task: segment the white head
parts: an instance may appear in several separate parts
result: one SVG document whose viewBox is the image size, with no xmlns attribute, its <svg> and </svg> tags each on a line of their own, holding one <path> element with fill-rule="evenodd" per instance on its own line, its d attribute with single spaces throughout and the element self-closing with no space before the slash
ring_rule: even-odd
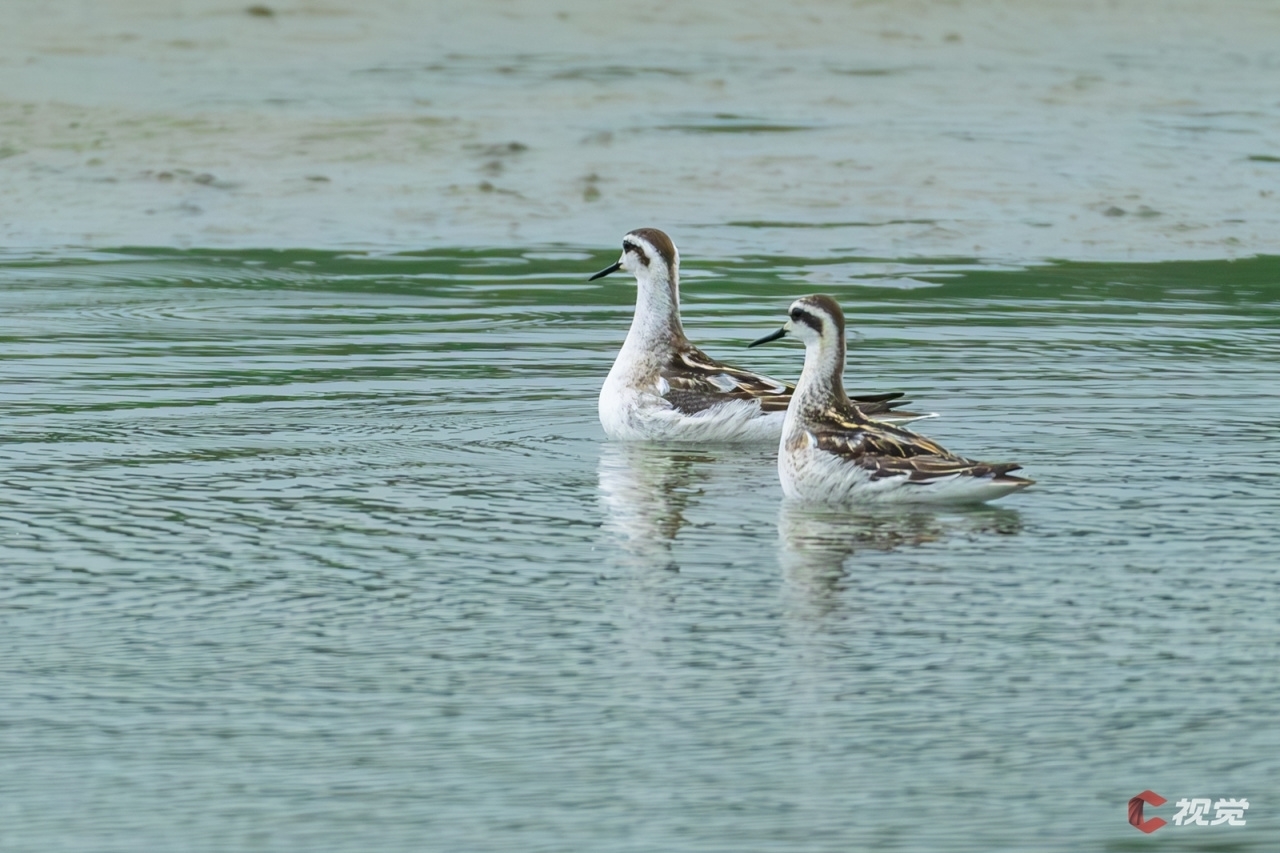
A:
<svg viewBox="0 0 1280 853">
<path fill-rule="evenodd" d="M 678 278 L 679 255 L 672 241 L 664 232 L 653 228 L 639 228 L 624 235 L 622 255 L 617 263 L 593 275 L 589 280 L 597 280 L 620 269 L 633 273 L 641 287 L 647 281 L 675 283 Z"/>
<path fill-rule="evenodd" d="M 845 359 L 845 319 L 841 309 L 834 299 L 825 295 L 817 294 L 799 298 L 792 303 L 789 309 L 789 318 L 782 328 L 751 343 L 751 347 L 792 335 L 804 342 L 806 349 L 805 372 L 817 371 L 826 381 L 840 387 Z"/>
<path fill-rule="evenodd" d="M 619 270 L 631 271 L 636 279 L 638 290 L 636 318 L 655 333 L 664 332 L 682 338 L 683 332 L 679 320 L 679 295 L 678 284 L 679 254 L 670 238 L 663 232 L 654 228 L 639 228 L 624 235 L 622 254 L 618 262 L 591 276 L 589 280 L 596 280 Z"/>
<path fill-rule="evenodd" d="M 832 297 L 820 294 L 798 298 L 790 306 L 788 320 L 781 329 L 752 343 L 752 347 L 793 334 L 808 347 L 825 345 L 828 349 L 835 344 L 843 352 L 845 339 L 845 320 L 842 310 Z"/>
</svg>

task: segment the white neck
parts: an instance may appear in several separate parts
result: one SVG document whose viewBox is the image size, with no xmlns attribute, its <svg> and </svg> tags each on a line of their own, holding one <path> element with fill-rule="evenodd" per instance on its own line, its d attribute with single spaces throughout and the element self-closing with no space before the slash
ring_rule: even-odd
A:
<svg viewBox="0 0 1280 853">
<path fill-rule="evenodd" d="M 847 400 L 842 380 L 845 363 L 845 346 L 842 336 L 834 341 L 822 338 L 806 342 L 805 362 L 788 410 L 788 420 L 793 412 L 802 415 L 807 411 L 826 409 L 834 397 L 839 403 Z"/>
<path fill-rule="evenodd" d="M 686 341 L 679 314 L 678 271 L 669 273 L 664 266 L 654 264 L 656 268 L 641 268 L 636 271 L 637 287 L 637 299 L 634 317 L 623 349 L 636 348 L 652 351 L 664 351 L 673 345 Z"/>
</svg>

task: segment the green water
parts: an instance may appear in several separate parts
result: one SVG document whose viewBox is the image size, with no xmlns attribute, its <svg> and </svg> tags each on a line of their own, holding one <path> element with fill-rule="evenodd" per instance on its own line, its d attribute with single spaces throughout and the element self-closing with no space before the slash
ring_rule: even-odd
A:
<svg viewBox="0 0 1280 853">
<path fill-rule="evenodd" d="M 634 448 L 606 442 L 596 421 L 595 395 L 628 326 L 634 287 L 623 281 L 584 282 L 617 251 L 546 246 L 539 250 L 436 250 L 387 255 L 143 250 L 9 255 L 0 261 L 0 380 L 4 417 L 0 479 L 0 850 L 742 851 L 1183 849 L 1272 850 L 1280 843 L 1280 635 L 1276 573 L 1280 405 L 1280 258 L 1141 264 L 985 265 L 977 261 L 768 256 L 685 260 L 685 329 L 712 354 L 791 379 L 803 355 L 789 346 L 746 351 L 743 344 L 776 327 L 793 295 L 821 291 L 839 297 L 850 319 L 850 391 L 901 389 L 937 417 L 920 430 L 965 455 L 1019 461 L 1038 485 L 988 508 L 967 511 L 821 512 L 783 505 L 769 448 Z M 1126 800 L 1144 789 L 1177 797 L 1248 797 L 1247 827 L 1166 827 L 1150 840 L 1125 823 Z"/>
</svg>

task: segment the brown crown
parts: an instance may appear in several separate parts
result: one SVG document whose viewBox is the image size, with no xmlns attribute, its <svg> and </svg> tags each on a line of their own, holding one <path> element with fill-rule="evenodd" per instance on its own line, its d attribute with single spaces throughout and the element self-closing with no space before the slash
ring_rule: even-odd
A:
<svg viewBox="0 0 1280 853">
<path fill-rule="evenodd" d="M 799 298 L 798 302 L 803 307 L 810 307 L 822 310 L 834 320 L 837 332 L 842 336 L 845 328 L 845 318 L 839 305 L 832 297 L 822 294 L 815 294 Z"/>
<path fill-rule="evenodd" d="M 628 236 L 634 236 L 644 240 L 650 244 L 657 250 L 669 269 L 674 268 L 676 253 L 675 246 L 669 237 L 662 231 L 655 228 L 640 228 L 629 232 Z"/>
</svg>

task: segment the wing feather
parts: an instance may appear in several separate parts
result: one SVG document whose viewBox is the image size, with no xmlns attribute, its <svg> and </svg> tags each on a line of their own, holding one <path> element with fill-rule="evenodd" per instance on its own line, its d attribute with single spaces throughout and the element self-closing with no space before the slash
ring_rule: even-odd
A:
<svg viewBox="0 0 1280 853">
<path fill-rule="evenodd" d="M 732 400 L 758 401 L 763 412 L 785 412 L 790 401 L 795 385 L 714 360 L 696 348 L 676 352 L 661 370 L 659 387 L 662 396 L 681 412 L 693 414 Z M 867 415 L 890 413 L 904 417 L 915 417 L 914 413 L 892 411 L 898 406 L 905 405 L 908 401 L 902 400 L 903 392 L 886 392 L 851 398 L 860 411 Z"/>
<path fill-rule="evenodd" d="M 1022 467 L 1015 463 L 991 463 L 971 460 L 951 453 L 932 441 L 913 432 L 886 424 L 859 422 L 837 412 L 828 412 L 815 419 L 818 423 L 810 432 L 811 439 L 818 448 L 866 469 L 873 480 L 889 477 L 905 477 L 908 482 L 922 484 L 957 475 L 1000 478 Z"/>
</svg>

